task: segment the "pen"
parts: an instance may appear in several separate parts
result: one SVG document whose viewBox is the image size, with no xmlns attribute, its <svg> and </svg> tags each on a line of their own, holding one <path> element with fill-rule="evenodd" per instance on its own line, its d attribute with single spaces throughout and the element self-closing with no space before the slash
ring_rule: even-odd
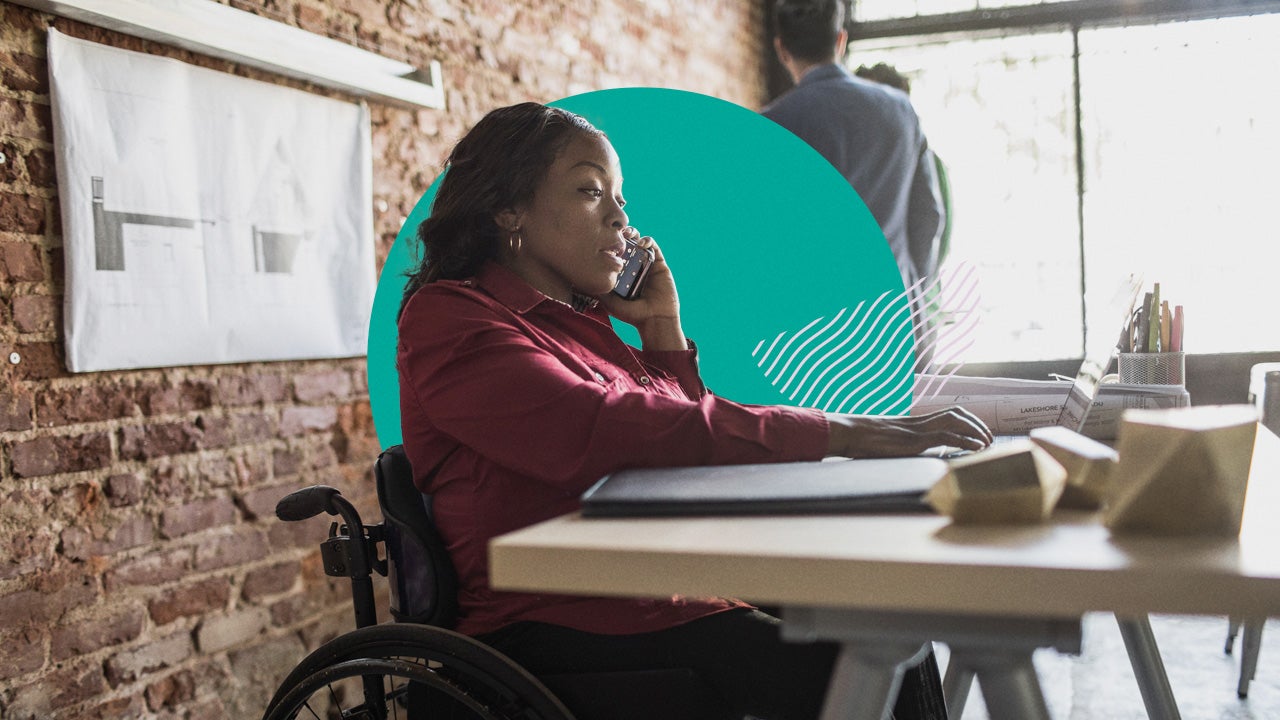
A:
<svg viewBox="0 0 1280 720">
<path fill-rule="evenodd" d="M 1160 332 L 1161 344 L 1161 352 L 1168 352 L 1172 351 L 1171 343 L 1172 319 L 1170 308 L 1167 300 L 1162 300 L 1160 308 L 1161 318 Z"/>
<path fill-rule="evenodd" d="M 1142 306 L 1137 310 L 1135 323 L 1136 325 L 1136 330 L 1134 334 L 1134 352 L 1147 352 L 1150 323 L 1149 322 L 1149 311 L 1152 295 L 1151 291 L 1144 294 Z"/>
<path fill-rule="evenodd" d="M 1171 350 L 1179 352 L 1183 350 L 1184 336 L 1184 313 L 1182 305 L 1176 305 L 1173 312 L 1173 325 L 1171 335 Z"/>
<path fill-rule="evenodd" d="M 1154 283 L 1150 301 L 1148 304 L 1149 320 L 1150 325 L 1148 334 L 1147 345 L 1144 351 L 1150 353 L 1159 352 L 1161 348 L 1159 347 L 1160 335 L 1160 301 L 1159 297 L 1160 293 L 1160 283 Z"/>
</svg>

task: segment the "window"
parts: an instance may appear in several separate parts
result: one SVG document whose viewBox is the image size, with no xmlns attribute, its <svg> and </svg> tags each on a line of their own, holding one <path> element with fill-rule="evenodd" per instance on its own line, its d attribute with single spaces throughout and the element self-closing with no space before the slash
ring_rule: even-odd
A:
<svg viewBox="0 0 1280 720">
<path fill-rule="evenodd" d="M 1122 26 L 1030 23 L 1004 30 L 956 28 L 949 32 L 854 41 L 847 61 L 851 68 L 888 61 L 911 80 L 911 96 L 933 147 L 949 169 L 954 222 L 948 266 L 969 263 L 977 270 L 980 321 L 966 361 L 1045 360 L 1080 356 L 1088 333 L 1116 333 L 1119 319 L 1100 317 L 1099 309 L 1123 275 L 1136 270 L 1161 284 L 1162 296 L 1186 307 L 1188 351 L 1196 354 L 1280 349 L 1280 323 L 1268 322 L 1261 308 L 1280 266 L 1280 234 L 1271 218 L 1280 202 L 1280 96 L 1273 79 L 1280 75 L 1280 13 L 1186 21 L 1146 22 Z M 1016 4 L 986 0 L 859 0 L 856 19 L 870 21 Z M 1205 319 L 1242 318 L 1238 323 Z"/>
</svg>

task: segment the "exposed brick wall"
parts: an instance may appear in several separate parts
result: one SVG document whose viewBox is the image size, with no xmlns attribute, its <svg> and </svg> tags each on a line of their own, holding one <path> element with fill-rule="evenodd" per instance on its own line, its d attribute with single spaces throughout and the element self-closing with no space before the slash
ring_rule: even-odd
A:
<svg viewBox="0 0 1280 720">
<path fill-rule="evenodd" d="M 65 370 L 62 339 L 63 257 L 47 78 L 45 31 L 51 26 L 71 35 L 328 95 L 337 93 L 0 2 L 0 306 L 0 718 L 186 717 L 258 716 L 278 680 L 307 651 L 351 626 L 348 589 L 324 576 L 316 549 L 327 521 L 286 524 L 273 519 L 274 502 L 287 492 L 315 482 L 336 485 L 368 516 L 377 516 L 368 469 L 376 451 L 363 360 L 261 363 L 73 375 Z M 595 0 L 233 0 L 238 7 L 416 62 L 443 62 L 447 111 L 372 105 L 376 252 L 380 263 L 411 208 L 437 174 L 449 146 L 487 110 L 527 99 L 546 101 L 599 88 L 642 84 L 694 90 L 757 108 L 763 100 L 762 11 L 756 0 Z"/>
</svg>

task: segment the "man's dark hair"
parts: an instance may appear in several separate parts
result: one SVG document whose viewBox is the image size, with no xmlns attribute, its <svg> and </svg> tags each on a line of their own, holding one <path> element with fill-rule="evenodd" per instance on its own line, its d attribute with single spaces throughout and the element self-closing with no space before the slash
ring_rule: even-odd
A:
<svg viewBox="0 0 1280 720">
<path fill-rule="evenodd" d="M 846 0 L 777 0 L 773 14 L 775 33 L 786 50 L 797 59 L 808 62 L 824 62 L 832 59 L 837 37 L 844 26 L 846 15 Z"/>
<path fill-rule="evenodd" d="M 870 67 L 863 65 L 859 66 L 855 72 L 857 76 L 898 89 L 905 93 L 910 94 L 910 81 L 892 65 L 882 62 Z"/>
</svg>

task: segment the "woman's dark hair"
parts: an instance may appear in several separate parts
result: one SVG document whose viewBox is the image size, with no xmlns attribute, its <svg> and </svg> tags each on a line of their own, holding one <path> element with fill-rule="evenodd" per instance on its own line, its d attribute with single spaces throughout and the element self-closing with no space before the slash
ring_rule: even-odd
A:
<svg viewBox="0 0 1280 720">
<path fill-rule="evenodd" d="M 457 143 L 450 154 L 428 219 L 421 223 L 416 234 L 422 249 L 420 265 L 406 273 L 408 278 L 400 310 L 420 287 L 440 279 L 458 279 L 473 276 L 487 259 L 497 256 L 504 234 L 495 221 L 495 215 L 530 201 L 536 188 L 569 140 L 580 134 L 603 136 L 601 132 L 580 116 L 565 110 L 527 102 L 490 111 Z"/>
<path fill-rule="evenodd" d="M 844 27 L 846 16 L 846 0 L 777 0 L 773 11 L 774 32 L 788 52 L 799 59 L 808 62 L 825 62 L 832 58 L 837 37 Z"/>
</svg>

